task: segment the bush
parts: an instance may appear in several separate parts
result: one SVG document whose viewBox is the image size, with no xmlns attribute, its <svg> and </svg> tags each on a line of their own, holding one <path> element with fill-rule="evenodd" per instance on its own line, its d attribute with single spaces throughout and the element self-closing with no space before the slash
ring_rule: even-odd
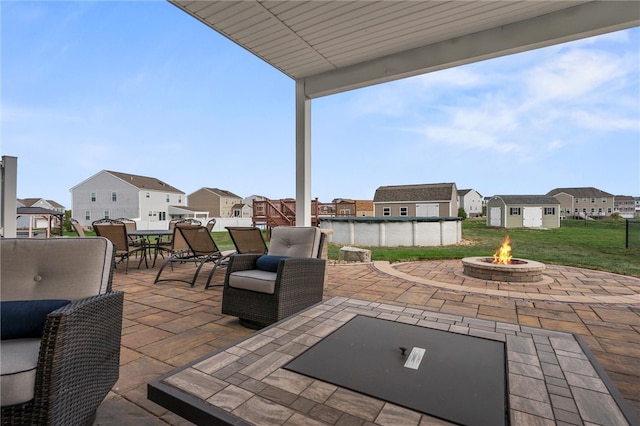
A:
<svg viewBox="0 0 640 426">
<path fill-rule="evenodd" d="M 459 209 L 458 207 L 458 212 L 457 216 L 463 219 L 463 220 L 467 219 L 467 214 L 464 208 L 460 207 Z"/>
</svg>

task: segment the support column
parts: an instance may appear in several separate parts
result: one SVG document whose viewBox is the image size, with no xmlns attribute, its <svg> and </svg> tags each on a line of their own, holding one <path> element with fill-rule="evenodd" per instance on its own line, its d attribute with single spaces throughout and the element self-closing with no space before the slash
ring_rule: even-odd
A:
<svg viewBox="0 0 640 426">
<path fill-rule="evenodd" d="M 7 156 L 2 156 L 2 161 L 0 165 L 1 180 L 0 185 L 0 235 L 6 238 L 15 238 L 17 234 L 17 157 Z"/>
<path fill-rule="evenodd" d="M 311 99 L 306 96 L 305 91 L 305 80 L 296 80 L 296 103 L 295 107 L 296 113 L 296 226 L 311 226 L 311 128 Z"/>
</svg>

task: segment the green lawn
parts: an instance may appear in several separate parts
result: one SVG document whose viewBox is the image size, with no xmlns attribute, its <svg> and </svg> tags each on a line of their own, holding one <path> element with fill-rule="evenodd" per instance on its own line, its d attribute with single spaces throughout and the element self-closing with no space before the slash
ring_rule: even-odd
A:
<svg viewBox="0 0 640 426">
<path fill-rule="evenodd" d="M 513 257 L 534 260 L 549 264 L 559 264 L 613 272 L 631 276 L 640 277 L 640 248 L 625 249 L 625 219 L 611 220 L 562 220 L 560 228 L 547 230 L 526 228 L 505 230 L 487 227 L 485 218 L 462 221 L 462 242 L 456 245 L 439 247 L 364 247 L 371 250 L 373 260 L 386 260 L 392 262 L 437 259 L 455 259 L 473 256 L 491 256 L 501 245 L 506 235 L 510 236 Z M 341 245 L 329 244 L 329 259 L 337 259 Z"/>
<path fill-rule="evenodd" d="M 560 228 L 546 230 L 526 228 L 506 230 L 486 227 L 486 219 L 466 219 L 462 223 L 462 242 L 456 245 L 439 247 L 364 247 L 371 250 L 373 260 L 386 260 L 392 262 L 438 259 L 456 259 L 473 256 L 491 256 L 501 245 L 506 235 L 510 236 L 513 257 L 534 260 L 549 264 L 558 264 L 612 272 L 631 276 L 640 277 L 640 247 L 625 249 L 625 223 L 623 219 L 613 220 L 606 219 L 585 221 L 579 220 L 562 220 Z M 221 250 L 234 249 L 228 232 L 212 232 L 214 239 Z M 328 258 L 337 260 L 341 245 L 328 244 Z"/>
</svg>

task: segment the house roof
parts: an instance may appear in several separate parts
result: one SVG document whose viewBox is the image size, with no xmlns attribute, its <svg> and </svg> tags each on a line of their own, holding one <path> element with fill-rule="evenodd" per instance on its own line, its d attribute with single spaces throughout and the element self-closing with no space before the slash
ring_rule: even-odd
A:
<svg viewBox="0 0 640 426">
<path fill-rule="evenodd" d="M 229 191 L 217 188 L 212 188 L 206 187 L 208 188 L 202 188 L 223 197 L 241 198 L 243 198 Z"/>
<path fill-rule="evenodd" d="M 140 189 L 171 192 L 184 194 L 184 192 L 156 178 L 137 175 L 113 171 L 105 170 L 103 171 Z"/>
<path fill-rule="evenodd" d="M 514 204 L 521 205 L 559 205 L 560 203 L 555 197 L 547 195 L 496 195 L 491 198 L 501 198 L 505 204 L 510 205 Z"/>
<path fill-rule="evenodd" d="M 26 215 L 47 216 L 49 215 L 54 216 L 64 216 L 64 213 L 57 211 L 40 207 L 17 207 L 17 215 Z"/>
<path fill-rule="evenodd" d="M 640 24 L 640 8 L 632 1 L 415 1 L 313 1 L 213 0 L 204 1 L 184 0 L 168 0 L 176 6 L 295 80 L 304 79 L 303 91 L 311 99 L 317 97 L 533 49 L 636 26 Z"/>
<path fill-rule="evenodd" d="M 453 192 L 455 189 L 455 183 L 440 183 L 436 184 L 397 185 L 393 186 L 382 186 L 375 190 L 373 203 L 388 202 L 415 201 L 417 202 L 424 201 L 447 201 L 451 200 Z"/>
<path fill-rule="evenodd" d="M 589 198 L 596 197 L 594 198 L 603 197 L 613 197 L 613 195 L 611 194 L 593 187 L 579 187 L 575 188 L 556 188 L 548 192 L 547 195 L 556 195 L 561 193 L 565 193 L 572 196 L 577 197 L 585 197 Z"/>
</svg>

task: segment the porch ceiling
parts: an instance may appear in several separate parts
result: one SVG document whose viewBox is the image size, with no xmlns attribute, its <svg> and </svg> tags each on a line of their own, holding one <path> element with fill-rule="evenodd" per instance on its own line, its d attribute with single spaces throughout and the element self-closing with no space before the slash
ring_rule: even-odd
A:
<svg viewBox="0 0 640 426">
<path fill-rule="evenodd" d="M 640 3 L 636 1 L 458 1 L 314 1 L 208 0 L 204 1 L 168 0 L 173 4 L 262 59 L 293 79 L 304 81 L 305 96 L 312 98 L 523 51 L 640 25 Z"/>
</svg>

